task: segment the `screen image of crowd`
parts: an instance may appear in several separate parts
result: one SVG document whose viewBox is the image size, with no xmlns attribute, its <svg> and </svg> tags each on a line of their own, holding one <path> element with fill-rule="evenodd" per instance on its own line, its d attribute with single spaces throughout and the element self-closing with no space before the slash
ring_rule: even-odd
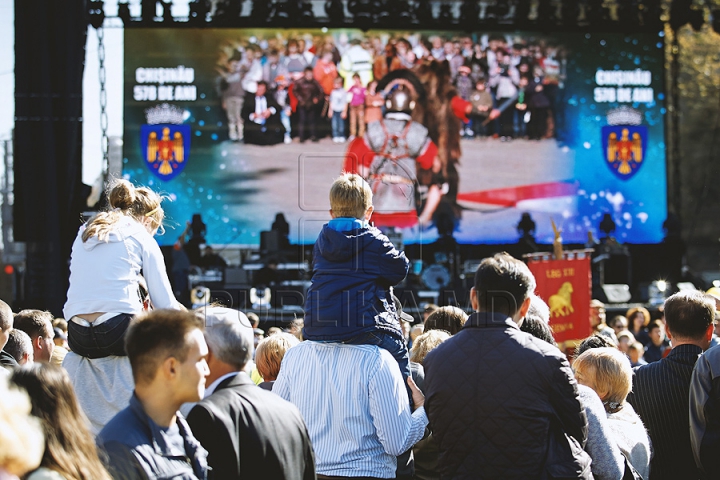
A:
<svg viewBox="0 0 720 480">
<path fill-rule="evenodd" d="M 658 319 L 641 307 L 608 320 L 605 304 L 593 299 L 588 320 L 592 335 L 578 343 L 569 357 L 554 342 L 547 300 L 535 295 L 536 280 L 526 264 L 503 252 L 482 260 L 475 273 L 470 315 L 460 308 L 427 305 L 421 320 L 407 314 L 391 289 L 408 274 L 409 260 L 369 220 L 374 212 L 371 188 L 359 175 L 343 174 L 328 186 L 333 217 L 318 234 L 304 320 L 262 331 L 256 315 L 209 304 L 190 310 L 175 299 L 155 236 L 165 221 L 161 195 L 120 179 L 108 188 L 108 208 L 81 226 L 71 252 L 70 285 L 62 319 L 40 309 L 15 312 L 0 300 L 0 477 L 4 479 L 193 479 L 484 478 L 681 479 L 718 478 L 718 400 L 715 374 L 720 366 L 715 328 L 720 292 L 682 291 L 667 298 Z"/>
<path fill-rule="evenodd" d="M 359 38 L 340 33 L 336 35 L 253 36 L 245 42 L 229 41 L 222 46 L 217 65 L 217 90 L 228 118 L 228 136 L 231 140 L 257 144 L 289 143 L 294 135 L 302 142 L 308 139 L 317 140 L 320 131 L 330 131 L 334 143 L 363 136 L 367 124 L 382 118 L 384 92 L 378 91 L 377 84 L 389 73 L 404 69 L 411 70 L 426 61 L 447 61 L 449 70 L 447 81 L 460 101 L 454 104 L 459 120 L 459 132 L 463 138 L 490 137 L 505 141 L 514 138 L 544 139 L 556 137 L 558 89 L 562 89 L 564 77 L 564 48 L 544 39 L 532 40 L 512 35 L 471 35 L 452 36 L 409 34 L 404 36 L 367 34 Z M 266 98 L 261 105 L 256 105 L 255 98 Z M 262 85 L 258 95 L 258 82 Z"/>
<path fill-rule="evenodd" d="M 566 236 L 577 242 L 586 240 L 576 229 L 591 221 L 589 209 L 579 210 L 577 192 L 590 198 L 595 190 L 585 188 L 576 171 L 577 157 L 588 154 L 581 141 L 596 134 L 593 126 L 578 127 L 574 116 L 586 106 L 571 106 L 568 94 L 593 96 L 584 79 L 594 76 L 595 61 L 574 65 L 568 45 L 573 37 L 518 33 L 461 35 L 448 32 L 402 32 L 346 30 L 286 30 L 260 29 L 165 31 L 142 29 L 126 33 L 124 176 L 138 184 L 152 184 L 160 177 L 174 201 L 167 209 L 173 218 L 190 209 L 205 212 L 212 243 L 254 244 L 269 214 L 284 211 L 291 226 L 291 243 L 312 244 L 328 205 L 321 183 L 344 171 L 361 174 L 367 180 L 394 185 L 395 196 L 377 195 L 375 225 L 401 230 L 406 244 L 431 243 L 451 233 L 460 244 L 515 242 L 517 223 L 522 211 L 530 211 L 538 224 L 538 240 L 550 239 L 549 216 L 562 214 Z M 156 123 L 147 115 L 162 101 L 135 95 L 137 89 L 149 89 L 160 80 L 147 74 L 175 64 L 195 73 L 191 81 L 199 96 L 192 101 L 169 102 L 183 114 L 184 161 L 171 162 L 171 175 L 160 175 L 148 144 L 147 123 Z M 599 38 L 576 49 L 597 56 Z M 394 101 L 396 91 L 406 91 L 410 100 L 404 104 Z M 601 161 L 589 161 L 591 169 L 605 168 Z M 163 246 L 173 241 L 161 238 Z M 399 202 L 400 195 L 412 200 Z"/>
</svg>

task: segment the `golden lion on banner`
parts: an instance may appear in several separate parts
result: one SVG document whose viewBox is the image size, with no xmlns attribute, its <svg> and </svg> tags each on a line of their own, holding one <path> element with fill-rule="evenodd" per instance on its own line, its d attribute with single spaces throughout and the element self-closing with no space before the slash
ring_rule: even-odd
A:
<svg viewBox="0 0 720 480">
<path fill-rule="evenodd" d="M 572 305 L 571 297 L 573 292 L 573 285 L 569 282 L 564 282 L 556 294 L 550 296 L 548 303 L 549 303 L 551 316 L 556 317 L 564 317 L 575 311 Z"/>
</svg>

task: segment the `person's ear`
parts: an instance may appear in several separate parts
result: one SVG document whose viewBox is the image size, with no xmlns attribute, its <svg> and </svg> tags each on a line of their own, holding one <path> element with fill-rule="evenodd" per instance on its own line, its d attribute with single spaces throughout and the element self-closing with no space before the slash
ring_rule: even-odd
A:
<svg viewBox="0 0 720 480">
<path fill-rule="evenodd" d="M 530 306 L 531 301 L 531 297 L 527 297 L 523 302 L 519 310 L 520 318 L 524 318 L 526 316 Z"/>
<path fill-rule="evenodd" d="M 371 204 L 371 206 L 369 206 L 365 213 L 365 221 L 370 221 L 372 214 L 374 210 L 374 208 Z"/>
<path fill-rule="evenodd" d="M 478 306 L 479 304 L 475 287 L 473 286 L 471 289 L 470 295 L 471 299 L 471 304 L 472 308 L 474 311 L 478 311 Z"/>
<path fill-rule="evenodd" d="M 162 364 L 161 370 L 166 380 L 170 380 L 175 378 L 179 372 L 179 364 L 178 360 L 174 357 L 168 357 Z"/>
<path fill-rule="evenodd" d="M 707 341 L 711 341 L 712 340 L 713 332 L 714 334 L 715 324 L 713 323 L 711 323 L 708 327 L 706 331 L 706 339 Z"/>
<path fill-rule="evenodd" d="M 669 325 L 666 324 L 665 327 L 665 336 L 671 341 L 673 336 L 670 330 Z"/>
</svg>

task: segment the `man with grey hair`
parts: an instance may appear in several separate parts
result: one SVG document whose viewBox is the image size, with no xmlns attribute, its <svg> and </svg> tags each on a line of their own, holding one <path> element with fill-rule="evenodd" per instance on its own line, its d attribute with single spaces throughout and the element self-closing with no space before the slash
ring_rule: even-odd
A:
<svg viewBox="0 0 720 480">
<path fill-rule="evenodd" d="M 8 353 L 4 349 L 9 337 L 10 332 L 13 330 L 13 325 L 14 321 L 13 317 L 13 313 L 9 306 L 4 301 L 0 300 L 0 366 L 11 370 L 18 366 L 18 365 L 14 358 Z"/>
<path fill-rule="evenodd" d="M 211 307 L 203 311 L 206 326 L 204 334 L 209 350 L 207 362 L 210 370 L 204 399 L 192 408 L 187 419 L 194 435 L 208 452 L 208 463 L 212 467 L 215 478 L 229 479 L 238 478 L 264 478 L 300 480 L 315 479 L 314 455 L 305 424 L 299 411 L 295 406 L 272 393 L 257 387 L 243 370 L 252 356 L 254 345 L 253 328 L 245 315 L 237 310 L 220 307 Z"/>
<path fill-rule="evenodd" d="M 17 362 L 21 366 L 29 363 L 33 364 L 33 346 L 30 337 L 24 332 L 14 328 L 10 333 L 6 344 L 4 348 L 4 351 L 11 355 Z"/>
</svg>

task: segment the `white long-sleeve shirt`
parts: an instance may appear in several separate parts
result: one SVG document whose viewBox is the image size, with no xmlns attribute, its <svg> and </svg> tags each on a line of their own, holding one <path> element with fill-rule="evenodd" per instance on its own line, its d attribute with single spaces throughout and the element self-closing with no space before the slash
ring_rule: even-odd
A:
<svg viewBox="0 0 720 480">
<path fill-rule="evenodd" d="M 83 243 L 82 236 L 86 226 L 82 225 L 73 244 L 70 268 L 70 285 L 68 291 L 68 299 L 64 307 L 64 317 L 69 320 L 72 316 L 99 312 L 109 312 L 135 314 L 142 312 L 142 304 L 139 295 L 139 277 L 141 270 L 147 284 L 153 306 L 158 309 L 180 309 L 179 305 L 173 294 L 168 278 L 162 253 L 157 243 L 144 226 L 131 217 L 124 215 L 109 234 L 107 241 L 101 241 L 95 236 Z"/>
</svg>

